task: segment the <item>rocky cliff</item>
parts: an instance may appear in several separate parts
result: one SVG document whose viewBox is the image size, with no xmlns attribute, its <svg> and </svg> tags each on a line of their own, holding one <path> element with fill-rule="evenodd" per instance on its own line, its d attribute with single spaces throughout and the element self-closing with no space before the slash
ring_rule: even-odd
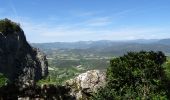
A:
<svg viewBox="0 0 170 100">
<path fill-rule="evenodd" d="M 9 77 L 10 82 L 17 82 L 17 84 L 19 83 L 22 85 L 28 85 L 32 83 L 32 84 L 36 81 L 40 79 L 48 74 L 48 64 L 46 58 L 46 56 L 37 49 L 30 46 L 26 40 L 26 38 L 24 34 L 24 32 L 20 27 L 19 25 L 7 19 L 5 19 L 0 21 L 0 73 L 3 73 L 8 79 Z"/>
<path fill-rule="evenodd" d="M 77 99 L 75 100 L 89 100 L 89 97 L 93 95 L 92 94 L 96 92 L 98 88 L 103 87 L 105 85 L 106 81 L 105 82 L 106 77 L 105 72 L 102 72 L 98 70 L 91 70 L 89 71 L 88 71 L 84 73 L 81 74 L 75 78 L 67 81 L 66 83 L 66 87 L 67 85 L 70 89 L 71 87 L 71 93 L 69 93 Z"/>
</svg>

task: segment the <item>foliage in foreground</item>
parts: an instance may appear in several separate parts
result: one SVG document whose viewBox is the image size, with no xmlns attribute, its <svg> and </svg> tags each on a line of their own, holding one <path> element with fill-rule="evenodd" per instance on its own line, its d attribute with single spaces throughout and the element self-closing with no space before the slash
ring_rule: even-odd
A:
<svg viewBox="0 0 170 100">
<path fill-rule="evenodd" d="M 156 52 L 150 51 L 152 52 L 146 52 L 143 51 L 139 52 L 131 52 L 121 57 L 113 59 L 110 62 L 110 67 L 108 67 L 107 72 L 107 83 L 105 87 L 101 89 L 96 93 L 92 99 L 95 100 L 105 100 L 134 99 L 139 99 L 137 100 L 144 99 L 167 99 L 168 97 L 167 83 L 168 81 L 164 70 L 163 63 L 166 62 L 166 56 L 161 52 Z"/>
<path fill-rule="evenodd" d="M 1 87 L 7 84 L 8 80 L 1 72 L 0 74 L 0 87 Z"/>
</svg>

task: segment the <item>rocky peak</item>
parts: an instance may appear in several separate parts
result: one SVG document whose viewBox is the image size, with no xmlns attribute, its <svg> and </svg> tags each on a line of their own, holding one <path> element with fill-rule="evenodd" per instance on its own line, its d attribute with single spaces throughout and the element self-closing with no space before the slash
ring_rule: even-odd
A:
<svg viewBox="0 0 170 100">
<path fill-rule="evenodd" d="M 91 70 L 89 71 L 88 71 L 84 73 L 81 74 L 75 78 L 67 81 L 66 83 L 66 87 L 67 86 L 71 88 L 71 95 L 75 96 L 76 98 L 76 100 L 88 100 L 88 97 L 92 95 L 92 93 L 97 91 L 97 89 L 104 86 L 106 81 L 105 80 L 106 77 L 105 72 L 104 72 L 97 70 Z"/>
<path fill-rule="evenodd" d="M 24 31 L 20 28 L 19 24 L 18 24 L 7 19 L 3 19 L 5 20 L 0 20 L 0 73 L 2 73 L 12 82 L 16 81 L 22 84 L 32 83 L 40 79 L 48 74 L 48 64 L 46 58 L 46 56 L 37 49 L 30 46 L 26 40 L 26 38 L 24 34 Z"/>
</svg>

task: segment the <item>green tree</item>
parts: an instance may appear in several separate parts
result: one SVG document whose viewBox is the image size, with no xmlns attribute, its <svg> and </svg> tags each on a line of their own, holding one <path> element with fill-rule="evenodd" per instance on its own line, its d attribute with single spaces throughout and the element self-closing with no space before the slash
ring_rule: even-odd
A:
<svg viewBox="0 0 170 100">
<path fill-rule="evenodd" d="M 166 60 L 166 56 L 161 52 L 154 52 L 152 51 L 148 52 L 143 51 L 139 52 L 130 52 L 122 57 L 117 58 L 113 59 L 110 61 L 110 65 L 107 70 L 107 83 L 105 87 L 99 90 L 97 94 L 92 98 L 95 100 L 105 100 L 124 99 L 166 99 L 167 97 L 167 91 L 165 85 L 165 84 L 167 80 L 164 69 L 163 64 Z"/>
</svg>

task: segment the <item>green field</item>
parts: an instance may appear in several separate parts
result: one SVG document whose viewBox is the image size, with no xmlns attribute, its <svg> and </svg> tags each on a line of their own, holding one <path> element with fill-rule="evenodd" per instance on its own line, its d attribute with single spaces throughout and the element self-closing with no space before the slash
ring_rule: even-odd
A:
<svg viewBox="0 0 170 100">
<path fill-rule="evenodd" d="M 67 51 L 60 50 L 60 51 L 55 50 L 51 52 L 46 52 L 48 60 L 49 66 L 49 76 L 44 79 L 39 81 L 38 84 L 42 84 L 46 83 L 51 84 L 63 84 L 65 81 L 75 77 L 82 73 L 87 71 L 88 70 L 98 69 L 101 70 L 106 70 L 106 69 L 109 65 L 109 64 L 111 57 L 106 56 L 102 56 L 96 55 L 89 53 L 82 53 Z"/>
</svg>

